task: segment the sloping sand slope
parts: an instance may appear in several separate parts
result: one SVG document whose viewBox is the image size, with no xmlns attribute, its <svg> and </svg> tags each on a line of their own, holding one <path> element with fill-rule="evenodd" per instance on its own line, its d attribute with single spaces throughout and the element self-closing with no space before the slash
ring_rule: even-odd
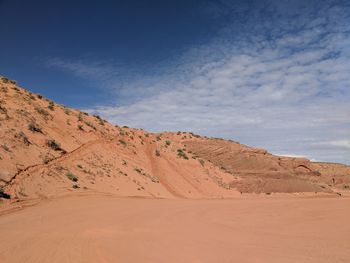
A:
<svg viewBox="0 0 350 263">
<path fill-rule="evenodd" d="M 53 263 L 78 262 L 121 262 L 125 263 L 148 262 L 202 262 L 216 262 L 227 263 L 231 262 L 304 263 L 348 263 L 350 255 L 350 198 L 270 197 L 249 197 L 232 200 L 179 200 L 142 199 L 84 196 L 46 201 L 38 205 L 11 214 L 0 216 L 0 258 L 2 263 L 39 263 L 48 262 Z"/>
<path fill-rule="evenodd" d="M 42 199 L 70 194 L 97 193 L 107 193 L 119 196 L 133 196 L 163 198 L 228 198 L 238 196 L 242 193 L 269 193 L 274 192 L 289 193 L 302 192 L 317 193 L 322 192 L 331 193 L 348 191 L 350 187 L 350 168 L 344 165 L 321 163 L 313 163 L 305 159 L 280 157 L 269 154 L 266 150 L 252 148 L 232 141 L 203 137 L 187 132 L 166 132 L 158 134 L 150 133 L 143 130 L 115 126 L 96 116 L 62 106 L 38 94 L 34 94 L 19 87 L 13 82 L 5 78 L 0 78 L 0 184 L 2 195 L 10 195 L 12 201 L 37 198 Z"/>
</svg>

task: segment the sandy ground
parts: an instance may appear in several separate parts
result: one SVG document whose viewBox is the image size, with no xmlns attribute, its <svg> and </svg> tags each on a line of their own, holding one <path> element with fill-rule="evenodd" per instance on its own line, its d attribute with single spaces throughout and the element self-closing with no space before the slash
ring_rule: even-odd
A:
<svg viewBox="0 0 350 263">
<path fill-rule="evenodd" d="M 14 213 L 0 216 L 0 254 L 1 262 L 51 262 L 187 262 L 319 262 L 349 262 L 350 254 L 350 198 L 273 197 L 246 197 L 229 200 L 169 200 L 118 198 L 102 196 L 85 196 L 50 200 Z"/>
</svg>

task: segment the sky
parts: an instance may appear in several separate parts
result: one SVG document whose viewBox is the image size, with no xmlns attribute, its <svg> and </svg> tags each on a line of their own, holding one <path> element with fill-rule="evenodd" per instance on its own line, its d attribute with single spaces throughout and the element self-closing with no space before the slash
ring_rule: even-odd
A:
<svg viewBox="0 0 350 263">
<path fill-rule="evenodd" d="M 167 131 L 191 131 L 198 134 L 235 140 L 251 146 L 264 148 L 275 154 L 308 158 L 312 160 L 350 163 L 350 2 L 343 0 L 271 0 L 169 1 L 165 0 L 129 1 L 34 1 L 0 0 L 0 74 L 16 80 L 24 87 L 68 106 L 81 109 L 101 116 L 115 124 L 147 129 L 154 132 Z"/>
</svg>

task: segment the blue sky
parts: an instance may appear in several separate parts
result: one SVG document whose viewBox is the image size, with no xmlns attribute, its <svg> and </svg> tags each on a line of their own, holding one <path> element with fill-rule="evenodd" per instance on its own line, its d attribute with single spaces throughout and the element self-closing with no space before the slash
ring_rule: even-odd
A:
<svg viewBox="0 0 350 263">
<path fill-rule="evenodd" d="M 24 87 L 43 94 L 63 104 L 96 113 L 117 124 L 144 128 L 151 131 L 178 130 L 192 131 L 199 134 L 232 139 L 252 146 L 263 147 L 276 154 L 302 156 L 315 160 L 350 163 L 350 2 L 341 0 L 309 1 L 262 0 L 258 1 L 95 1 L 76 1 L 72 4 L 68 1 L 6 1 L 0 1 L 0 29 L 2 33 L 0 45 L 0 73 L 16 80 Z"/>
</svg>

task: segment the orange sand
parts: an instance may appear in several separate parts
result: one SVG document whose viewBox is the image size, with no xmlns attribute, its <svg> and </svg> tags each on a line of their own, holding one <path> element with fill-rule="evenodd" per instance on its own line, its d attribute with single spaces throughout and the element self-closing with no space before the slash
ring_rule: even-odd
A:
<svg viewBox="0 0 350 263">
<path fill-rule="evenodd" d="M 350 197 L 322 197 L 244 196 L 240 198 L 228 200 L 186 200 L 119 198 L 104 196 L 82 196 L 43 201 L 39 205 L 9 214 L 0 216 L 0 257 L 2 263 L 31 262 L 39 263 L 44 262 L 95 262 L 202 262 L 267 262 L 271 263 L 306 262 L 328 263 L 349 262 L 350 254 Z"/>
</svg>

